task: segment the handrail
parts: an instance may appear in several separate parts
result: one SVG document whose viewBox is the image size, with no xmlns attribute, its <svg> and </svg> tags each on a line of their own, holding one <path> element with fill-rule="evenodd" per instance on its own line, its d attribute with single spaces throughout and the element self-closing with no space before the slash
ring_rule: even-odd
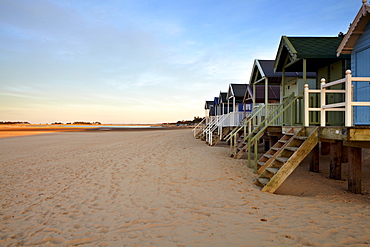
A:
<svg viewBox="0 0 370 247">
<path fill-rule="evenodd" d="M 248 135 L 248 166 L 251 167 L 251 143 L 254 142 L 254 168 L 256 173 L 257 171 L 257 162 L 258 144 L 257 142 L 259 138 L 258 137 L 279 117 L 298 99 L 302 97 L 304 93 L 304 91 L 303 91 L 298 95 L 295 98 L 293 94 L 292 94 L 284 100 L 282 104 L 271 113 L 269 115 L 264 121 L 260 123 L 261 124 L 255 128 L 257 129 L 262 128 L 251 138 L 253 132 Z M 282 111 L 280 108 L 283 107 Z"/>
<path fill-rule="evenodd" d="M 207 132 L 209 129 L 210 128 L 215 124 L 216 121 L 217 123 L 218 117 L 219 116 L 215 116 L 215 117 L 211 119 L 211 120 L 203 130 L 201 134 L 202 135 L 207 134 Z"/>
<path fill-rule="evenodd" d="M 197 129 L 201 127 L 199 126 L 203 127 L 205 126 L 202 126 L 204 121 L 206 121 L 206 116 L 201 122 L 196 125 L 192 131 L 194 132 L 194 137 L 196 137 L 200 132 L 201 131 L 197 132 L 196 131 Z"/>
<path fill-rule="evenodd" d="M 289 96 L 284 100 L 284 101 L 261 122 L 254 130 L 257 130 L 263 126 L 268 127 L 268 125 L 266 125 L 266 123 L 271 116 L 276 115 L 275 116 L 272 121 L 269 122 L 269 123 L 274 121 L 283 113 L 282 110 L 279 114 L 275 115 L 282 107 L 293 98 L 293 94 Z M 244 141 L 251 137 L 254 131 L 251 133 L 249 133 L 249 135 L 243 139 Z M 297 98 L 301 96 L 302 96 L 303 92 L 301 94 L 296 97 Z"/>
<path fill-rule="evenodd" d="M 233 129 L 225 138 L 225 141 L 228 141 L 237 133 L 244 127 L 249 124 L 260 111 L 266 107 L 266 105 L 259 105 L 259 106 L 255 108 L 251 114 L 247 117 L 243 119 L 238 126 Z"/>
<path fill-rule="evenodd" d="M 350 69 L 344 73 L 346 73 L 345 78 L 340 79 L 332 82 L 326 83 L 324 78 L 321 79 L 321 90 L 309 90 L 307 83 L 304 87 L 305 96 L 304 99 L 304 110 L 305 114 L 304 121 L 304 126 L 309 126 L 309 112 L 313 111 L 317 111 L 321 113 L 320 118 L 320 125 L 324 127 L 326 124 L 326 111 L 345 111 L 345 126 L 349 127 L 353 126 L 353 106 L 370 106 L 370 102 L 353 102 L 353 95 L 352 82 L 355 81 L 370 82 L 370 77 L 352 77 Z M 326 104 L 326 93 L 345 93 L 345 98 L 344 102 L 340 102 L 332 104 Z M 321 94 L 321 106 L 316 108 L 309 108 L 309 93 L 316 93 Z M 330 90 L 325 88 L 340 84 L 345 83 L 345 90 Z"/>
<path fill-rule="evenodd" d="M 218 117 L 215 125 L 214 123 L 213 127 L 210 127 L 208 131 L 206 131 L 206 142 L 207 140 L 210 145 L 214 144 L 213 143 L 213 131 L 217 129 L 230 114 L 230 113 L 222 115 L 219 119 Z"/>
</svg>

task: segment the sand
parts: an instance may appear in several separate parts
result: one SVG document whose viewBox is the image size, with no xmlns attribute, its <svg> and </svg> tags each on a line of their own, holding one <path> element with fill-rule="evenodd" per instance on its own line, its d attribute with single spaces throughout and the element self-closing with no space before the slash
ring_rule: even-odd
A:
<svg viewBox="0 0 370 247">
<path fill-rule="evenodd" d="M 62 132 L 28 136 L 20 136 L 0 139 L 1 172 L 0 177 L 1 183 L 0 246 L 346 246 L 370 246 L 370 206 L 368 168 L 365 168 L 364 195 L 355 195 L 346 191 L 346 181 L 327 180 L 324 165 L 322 173 L 309 173 L 305 164 L 299 167 L 275 194 L 263 193 L 252 182 L 256 176 L 251 169 L 246 167 L 245 160 L 236 160 L 228 157 L 228 147 L 222 144 L 210 148 L 201 141 L 193 138 L 191 129 L 176 130 L 132 131 Z"/>
</svg>

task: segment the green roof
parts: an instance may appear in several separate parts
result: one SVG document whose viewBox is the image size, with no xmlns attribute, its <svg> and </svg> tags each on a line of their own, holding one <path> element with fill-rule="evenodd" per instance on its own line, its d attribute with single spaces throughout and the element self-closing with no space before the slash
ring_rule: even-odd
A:
<svg viewBox="0 0 370 247">
<path fill-rule="evenodd" d="M 297 53 L 298 58 L 337 58 L 336 51 L 341 42 L 344 37 L 287 37 L 290 42 L 293 46 Z"/>
<path fill-rule="evenodd" d="M 345 59 L 350 59 L 350 55 L 342 55 L 337 57 L 336 51 L 341 42 L 344 37 L 290 37 L 282 36 L 276 57 L 274 64 L 275 72 L 281 72 L 284 66 L 286 71 L 295 72 L 301 72 L 303 67 L 302 66 L 303 59 L 307 59 L 307 72 L 315 72 L 319 68 L 333 62 Z"/>
</svg>

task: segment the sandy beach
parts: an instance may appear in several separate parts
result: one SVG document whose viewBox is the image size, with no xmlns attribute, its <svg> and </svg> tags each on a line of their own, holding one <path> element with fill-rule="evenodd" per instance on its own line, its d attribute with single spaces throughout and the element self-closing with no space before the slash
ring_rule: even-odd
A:
<svg viewBox="0 0 370 247">
<path fill-rule="evenodd" d="M 370 193 L 369 151 L 364 152 L 364 167 L 363 195 L 347 193 L 347 181 L 328 180 L 328 157 L 322 157 L 321 173 L 308 173 L 306 160 L 274 194 L 263 193 L 252 182 L 256 176 L 251 169 L 245 166 L 246 161 L 233 159 L 228 156 L 228 146 L 222 144 L 212 147 L 193 137 L 191 129 L 172 130 L 67 132 L 45 133 L 37 135 L 0 138 L 1 172 L 0 246 L 348 246 L 370 246 Z M 346 170 L 344 165 L 343 172 L 345 177 Z"/>
</svg>

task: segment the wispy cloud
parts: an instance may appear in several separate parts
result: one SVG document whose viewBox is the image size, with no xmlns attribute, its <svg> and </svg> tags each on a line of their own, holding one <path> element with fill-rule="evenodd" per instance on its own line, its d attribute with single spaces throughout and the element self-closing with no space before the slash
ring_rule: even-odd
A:
<svg viewBox="0 0 370 247">
<path fill-rule="evenodd" d="M 274 59 L 280 35 L 299 34 L 327 34 L 335 34 L 351 21 L 358 7 L 345 0 L 330 0 L 325 4 L 318 0 L 293 4 L 289 1 L 262 1 L 164 0 L 153 1 L 149 0 L 131 1 L 109 0 L 105 1 L 43 0 L 24 1 L 20 0 L 0 0 L 0 93 L 7 96 L 0 100 L 0 119 L 10 120 L 28 116 L 30 121 L 41 121 L 41 116 L 60 116 L 59 122 L 80 115 L 95 120 L 113 122 L 124 116 L 123 121 L 130 115 L 131 122 L 173 121 L 203 114 L 203 103 L 227 89 L 229 83 L 245 83 L 249 81 L 250 70 L 255 58 Z M 348 14 L 350 7 L 355 10 Z"/>
</svg>

